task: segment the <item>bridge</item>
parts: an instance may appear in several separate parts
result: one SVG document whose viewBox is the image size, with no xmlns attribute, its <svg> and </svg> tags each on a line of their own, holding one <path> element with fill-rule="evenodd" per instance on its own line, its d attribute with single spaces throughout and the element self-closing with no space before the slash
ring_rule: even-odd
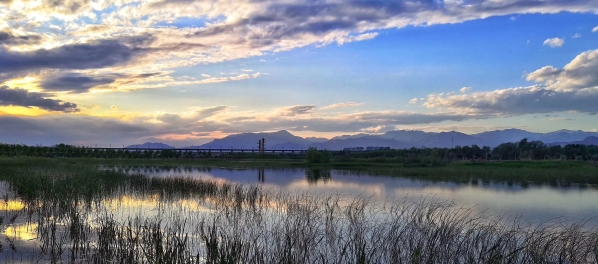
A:
<svg viewBox="0 0 598 264">
<path fill-rule="evenodd" d="M 116 151 L 165 151 L 198 152 L 205 152 L 212 153 L 210 152 L 223 153 L 227 152 L 232 153 L 260 153 L 259 149 L 232 148 L 175 148 L 171 149 L 167 148 L 162 149 L 152 148 L 147 148 L 115 147 L 84 147 L 84 149 L 88 150 L 109 151 L 107 150 Z M 261 152 L 266 153 L 305 153 L 309 150 L 305 149 L 265 149 Z"/>
</svg>

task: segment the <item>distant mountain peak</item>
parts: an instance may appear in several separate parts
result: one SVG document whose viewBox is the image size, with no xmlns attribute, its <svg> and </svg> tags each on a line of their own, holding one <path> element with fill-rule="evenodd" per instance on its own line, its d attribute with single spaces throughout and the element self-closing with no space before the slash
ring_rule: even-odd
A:
<svg viewBox="0 0 598 264">
<path fill-rule="evenodd" d="M 551 133 L 570 133 L 568 134 L 577 133 L 582 133 L 585 131 L 579 130 L 571 130 L 565 129 L 561 129 L 553 132 Z"/>
<path fill-rule="evenodd" d="M 175 147 L 159 142 L 144 142 L 146 143 L 131 145 L 124 148 L 137 148 L 156 149 L 172 149 Z"/>
<path fill-rule="evenodd" d="M 295 136 L 286 130 L 281 130 L 276 132 L 270 133 L 271 134 L 286 135 Z"/>
</svg>

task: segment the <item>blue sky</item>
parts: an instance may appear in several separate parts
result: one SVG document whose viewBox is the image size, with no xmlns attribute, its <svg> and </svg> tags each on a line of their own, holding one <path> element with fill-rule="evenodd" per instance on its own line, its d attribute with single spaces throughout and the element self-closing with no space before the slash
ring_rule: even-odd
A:
<svg viewBox="0 0 598 264">
<path fill-rule="evenodd" d="M 241 1 L 231 2 L 128 0 L 123 2 L 72 0 L 56 5 L 49 1 L 0 1 L 0 14 L 9 19 L 0 22 L 0 102 L 1 142 L 21 143 L 126 144 L 151 140 L 181 145 L 198 144 L 233 133 L 286 130 L 301 136 L 331 137 L 339 134 L 378 133 L 398 129 L 415 129 L 429 131 L 458 131 L 469 133 L 511 128 L 542 132 L 564 129 L 597 131 L 598 89 L 598 1 L 483 0 L 331 1 Z"/>
</svg>

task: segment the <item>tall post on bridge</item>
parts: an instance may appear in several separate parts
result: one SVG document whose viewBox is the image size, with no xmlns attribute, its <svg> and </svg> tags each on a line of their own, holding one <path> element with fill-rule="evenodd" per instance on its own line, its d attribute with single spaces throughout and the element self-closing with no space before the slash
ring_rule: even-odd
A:
<svg viewBox="0 0 598 264">
<path fill-rule="evenodd" d="M 259 153 L 264 153 L 265 151 L 265 140 L 263 137 L 262 139 L 258 141 L 258 147 Z"/>
</svg>

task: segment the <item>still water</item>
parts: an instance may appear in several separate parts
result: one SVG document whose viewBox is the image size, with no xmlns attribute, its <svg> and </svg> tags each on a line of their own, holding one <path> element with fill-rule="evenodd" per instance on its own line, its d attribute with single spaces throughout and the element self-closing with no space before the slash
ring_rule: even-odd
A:
<svg viewBox="0 0 598 264">
<path fill-rule="evenodd" d="M 575 222 L 588 221 L 589 226 L 598 226 L 598 186 L 561 183 L 552 183 L 525 184 L 510 182 L 501 182 L 474 180 L 467 182 L 441 182 L 402 177 L 379 175 L 371 175 L 364 172 L 341 170 L 277 169 L 239 169 L 217 168 L 195 168 L 183 167 L 173 168 L 147 167 L 145 168 L 116 168 L 132 173 L 139 173 L 160 177 L 169 177 L 178 176 L 227 181 L 245 184 L 258 184 L 266 188 L 279 189 L 293 193 L 308 193 L 318 195 L 341 194 L 348 197 L 367 197 L 376 202 L 381 202 L 405 198 L 416 200 L 434 200 L 454 202 L 458 207 L 471 208 L 486 215 L 505 216 L 521 216 L 524 220 L 533 224 L 540 224 L 548 221 L 552 222 L 571 221 Z"/>
</svg>

